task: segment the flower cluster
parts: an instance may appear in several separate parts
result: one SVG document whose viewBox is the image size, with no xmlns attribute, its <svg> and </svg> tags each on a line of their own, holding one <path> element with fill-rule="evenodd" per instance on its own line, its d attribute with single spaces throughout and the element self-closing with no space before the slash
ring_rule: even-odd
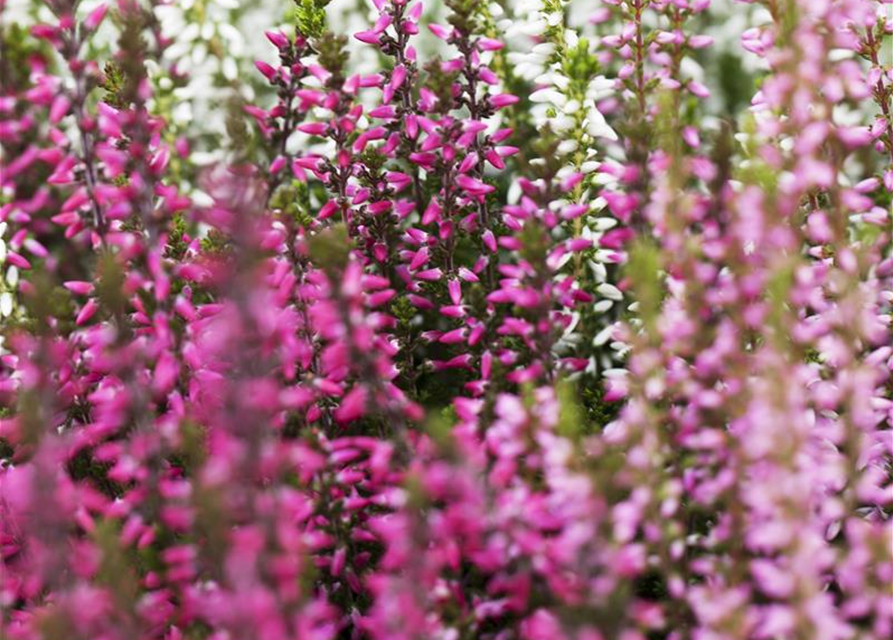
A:
<svg viewBox="0 0 893 640">
<path fill-rule="evenodd" d="M 879 640 L 893 635 L 893 8 L 889 0 L 505 0 L 294 1 L 277 25 L 275 3 L 137 0 L 0 0 L 0 636 L 14 640 L 763 640 Z"/>
</svg>

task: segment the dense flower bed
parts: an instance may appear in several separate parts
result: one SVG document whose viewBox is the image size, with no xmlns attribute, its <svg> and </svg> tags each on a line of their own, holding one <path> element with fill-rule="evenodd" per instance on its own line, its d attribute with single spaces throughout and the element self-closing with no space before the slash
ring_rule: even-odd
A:
<svg viewBox="0 0 893 640">
<path fill-rule="evenodd" d="M 893 3 L 889 0 L 427 0 L 296 0 L 293 4 L 226 0 L 0 0 L 0 638 L 14 640 L 880 640 L 893 637 L 893 255 Z"/>
</svg>

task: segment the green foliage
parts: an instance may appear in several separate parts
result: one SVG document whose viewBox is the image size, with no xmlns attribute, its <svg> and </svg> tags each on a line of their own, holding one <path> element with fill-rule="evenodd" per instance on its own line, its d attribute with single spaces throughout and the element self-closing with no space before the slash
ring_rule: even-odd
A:
<svg viewBox="0 0 893 640">
<path fill-rule="evenodd" d="M 328 3 L 328 0 L 294 0 L 296 5 L 295 14 L 295 18 L 298 31 L 307 38 L 321 38 L 326 31 L 326 16 L 325 7 Z"/>
<path fill-rule="evenodd" d="M 226 233 L 213 229 L 200 241 L 200 245 L 202 252 L 210 257 L 220 258 L 224 258 L 231 254 L 232 250 L 232 240 Z"/>
<path fill-rule="evenodd" d="M 790 290 L 794 283 L 795 270 L 793 262 L 776 266 L 772 271 L 766 289 L 766 297 L 769 304 L 769 323 L 775 328 L 774 337 L 782 343 L 786 343 L 789 339 L 787 328 L 789 324 L 785 322 L 785 318 L 789 312 L 788 302 Z"/>
<path fill-rule="evenodd" d="M 644 325 L 651 335 L 655 337 L 656 324 L 663 298 L 664 292 L 660 274 L 661 268 L 661 258 L 660 251 L 652 239 L 641 237 L 636 241 L 630 252 L 627 273 L 633 284 L 633 290 L 639 306 L 639 314 Z"/>
<path fill-rule="evenodd" d="M 225 113 L 225 129 L 232 148 L 235 152 L 238 161 L 246 161 L 255 156 L 258 146 L 256 139 L 246 122 L 246 115 L 244 110 L 245 102 L 239 94 L 233 93 L 225 102 L 223 106 Z"/>
<path fill-rule="evenodd" d="M 437 445 L 443 451 L 448 455 L 453 451 L 453 442 L 451 436 L 452 431 L 457 421 L 454 409 L 450 406 L 444 408 L 438 413 L 432 413 L 425 425 L 425 429 L 428 434 Z"/>
<path fill-rule="evenodd" d="M 543 227 L 530 220 L 523 228 L 520 234 L 521 246 L 520 253 L 521 257 L 533 265 L 544 265 L 551 245 L 551 240 Z"/>
<path fill-rule="evenodd" d="M 482 3 L 478 0 L 445 0 L 445 3 L 451 11 L 447 21 L 463 35 L 468 35 L 479 32 L 479 8 Z"/>
<path fill-rule="evenodd" d="M 332 277 L 343 271 L 347 264 L 351 244 L 344 224 L 338 223 L 327 228 L 308 239 L 308 249 L 311 260 Z"/>
<path fill-rule="evenodd" d="M 755 78 L 745 70 L 741 58 L 728 52 L 721 52 L 718 57 L 716 64 L 718 68 L 717 73 L 721 95 L 725 104 L 725 111 L 730 114 L 738 113 L 748 106 L 751 98 L 755 92 Z"/>
<path fill-rule="evenodd" d="M 134 562 L 120 545 L 118 527 L 113 521 L 99 521 L 92 535 L 98 548 L 101 552 L 101 558 L 96 577 L 96 582 L 107 587 L 120 612 L 133 612 L 136 606 L 140 588 Z"/>
<path fill-rule="evenodd" d="M 179 467 L 188 474 L 194 470 L 202 468 L 207 456 L 206 433 L 204 429 L 196 423 L 189 421 L 185 421 L 180 423 L 180 441 L 178 450 L 171 458 L 171 463 Z"/>
<path fill-rule="evenodd" d="M 561 60 L 562 72 L 570 79 L 571 83 L 568 90 L 568 94 L 575 98 L 580 99 L 585 96 L 590 81 L 601 72 L 597 57 L 590 50 L 590 42 L 585 38 L 580 38 L 576 47 L 566 49 Z"/>
<path fill-rule="evenodd" d="M 104 91 L 101 100 L 111 106 L 117 109 L 123 109 L 127 107 L 128 103 L 125 93 L 126 81 L 124 71 L 119 64 L 113 61 L 109 61 L 104 65 L 103 72 L 103 78 L 101 87 Z"/>
<path fill-rule="evenodd" d="M 562 140 L 555 134 L 549 126 L 545 125 L 537 134 L 530 143 L 530 152 L 532 157 L 539 160 L 530 166 L 530 170 L 536 177 L 550 182 L 558 172 L 565 164 L 561 155 L 558 151 L 558 147 Z"/>
<path fill-rule="evenodd" d="M 458 71 L 445 71 L 442 67 L 442 61 L 439 57 L 435 57 L 424 65 L 425 75 L 424 84 L 437 98 L 436 112 L 443 114 L 451 110 L 454 100 L 452 92 L 452 87 L 458 78 Z"/>
<path fill-rule="evenodd" d="M 417 314 L 415 307 L 410 303 L 407 296 L 399 296 L 394 299 L 390 306 L 390 312 L 394 317 L 400 326 L 408 326 Z"/>
<path fill-rule="evenodd" d="M 187 230 L 187 222 L 185 216 L 182 212 L 177 212 L 172 218 L 168 235 L 167 244 L 165 248 L 165 257 L 177 261 L 183 261 L 189 244 L 186 242 Z"/>
<path fill-rule="evenodd" d="M 347 46 L 347 38 L 343 35 L 336 35 L 330 31 L 326 31 L 313 39 L 313 46 L 317 53 L 318 60 L 321 66 L 333 74 L 333 80 L 337 86 L 342 82 L 345 75 L 344 70 L 349 58 L 349 53 L 346 48 Z"/>
<path fill-rule="evenodd" d="M 4 92 L 14 93 L 30 86 L 30 68 L 29 58 L 38 54 L 45 59 L 51 59 L 45 43 L 30 37 L 28 29 L 23 25 L 15 23 L 8 24 L 0 20 L 0 77 L 2 81 Z"/>
<path fill-rule="evenodd" d="M 372 190 L 375 190 L 384 177 L 382 172 L 388 160 L 386 156 L 380 152 L 375 147 L 367 146 L 359 157 L 363 168 L 360 174 L 360 181 L 362 185 Z"/>
<path fill-rule="evenodd" d="M 135 8 L 124 13 L 116 13 L 120 22 L 120 35 L 118 41 L 119 51 L 117 57 L 117 64 L 121 74 L 119 79 L 121 83 L 117 97 L 124 106 L 142 103 L 140 95 L 140 85 L 147 76 L 145 61 L 147 54 L 147 45 L 143 34 L 149 22 L 146 15 L 141 8 Z"/>
<path fill-rule="evenodd" d="M 34 294 L 23 297 L 25 309 L 24 319 L 17 325 L 11 325 L 10 319 L 5 320 L 6 325 L 5 330 L 10 332 L 16 329 L 21 329 L 29 332 L 43 333 L 48 332 L 51 320 L 55 322 L 56 331 L 63 333 L 74 327 L 75 309 L 71 293 L 66 289 L 57 285 L 45 271 L 37 271 L 31 275 L 30 280 L 34 288 Z"/>
<path fill-rule="evenodd" d="M 604 400 L 604 390 L 600 383 L 594 383 L 587 378 L 581 378 L 579 389 L 579 401 L 584 414 L 581 423 L 585 435 L 599 431 L 612 421 L 616 419 L 623 403 L 617 402 L 608 402 Z"/>
<path fill-rule="evenodd" d="M 111 468 L 111 464 L 97 461 L 89 450 L 84 449 L 78 452 L 67 464 L 67 472 L 73 480 L 87 480 L 94 487 L 110 498 L 115 499 L 122 497 L 124 493 L 123 486 L 109 479 L 107 473 Z"/>
<path fill-rule="evenodd" d="M 306 182 L 294 179 L 289 182 L 279 185 L 273 193 L 270 199 L 270 208 L 281 211 L 299 227 L 309 227 L 313 221 L 312 208 L 310 197 L 310 188 Z"/>
<path fill-rule="evenodd" d="M 102 308 L 107 309 L 116 317 L 121 316 L 126 312 L 128 301 L 124 289 L 125 273 L 115 256 L 109 253 L 105 253 L 100 256 L 98 265 L 99 277 L 96 287 L 96 294 Z"/>
<path fill-rule="evenodd" d="M 583 432 L 586 426 L 584 413 L 578 399 L 577 389 L 573 383 L 565 379 L 559 379 L 556 385 L 557 397 L 560 406 L 559 420 L 557 430 L 559 435 L 575 441 Z"/>
</svg>

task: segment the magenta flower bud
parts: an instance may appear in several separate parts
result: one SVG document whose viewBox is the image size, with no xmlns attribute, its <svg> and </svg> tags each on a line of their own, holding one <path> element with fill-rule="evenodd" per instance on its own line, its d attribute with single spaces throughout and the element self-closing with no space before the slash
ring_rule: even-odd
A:
<svg viewBox="0 0 893 640">
<path fill-rule="evenodd" d="M 297 127 L 298 131 L 311 135 L 319 136 L 323 136 L 328 133 L 329 127 L 326 123 L 318 122 L 311 122 L 309 123 L 303 123 Z"/>
<path fill-rule="evenodd" d="M 368 305 L 373 308 L 383 305 L 392 300 L 396 293 L 393 289 L 388 289 L 376 292 L 370 295 L 367 300 Z"/>
<path fill-rule="evenodd" d="M 442 277 L 443 273 L 440 268 L 435 268 L 418 272 L 415 276 L 417 279 L 427 281 L 437 281 Z"/>
<path fill-rule="evenodd" d="M 492 166 L 498 170 L 505 169 L 505 164 L 499 155 L 494 149 L 489 149 L 485 154 L 485 158 L 488 163 Z"/>
<path fill-rule="evenodd" d="M 291 44 L 287 36 L 278 31 L 266 31 L 265 34 L 266 38 L 276 47 L 281 50 L 287 49 Z"/>
<path fill-rule="evenodd" d="M 459 305 L 461 301 L 462 296 L 461 291 L 461 285 L 460 281 L 456 280 L 450 280 L 448 284 L 448 289 L 450 297 L 454 305 Z"/>
<path fill-rule="evenodd" d="M 518 103 L 519 99 L 517 96 L 510 94 L 497 94 L 489 97 L 489 101 L 493 108 L 499 109 L 508 106 Z"/>
<path fill-rule="evenodd" d="M 150 162 L 150 169 L 156 177 L 161 177 L 167 169 L 170 158 L 170 153 L 169 148 L 165 145 L 158 149 L 157 153 L 155 154 Z"/>
<path fill-rule="evenodd" d="M 694 81 L 689 81 L 686 86 L 689 92 L 696 96 L 700 98 L 708 98 L 711 94 L 708 88 L 701 83 Z"/>
<path fill-rule="evenodd" d="M 480 51 L 494 51 L 501 50 L 505 46 L 503 42 L 494 39 L 488 38 L 480 38 L 477 42 L 477 46 Z"/>
<path fill-rule="evenodd" d="M 464 174 L 471 170 L 472 168 L 476 167 L 479 161 L 477 152 L 473 152 L 466 156 L 460 164 L 458 170 L 459 174 Z"/>
<path fill-rule="evenodd" d="M 593 244 L 591 240 L 584 238 L 576 238 L 568 241 L 567 246 L 568 250 L 573 252 L 578 251 L 582 251 L 591 248 Z"/>
<path fill-rule="evenodd" d="M 255 66 L 268 80 L 272 81 L 276 78 L 277 74 L 277 70 L 271 65 L 263 61 L 257 60 L 259 61 L 255 61 Z"/>
<path fill-rule="evenodd" d="M 321 158 L 317 156 L 304 156 L 306 157 L 295 158 L 293 161 L 294 164 L 304 169 L 312 170 L 316 170 L 321 162 Z"/>
<path fill-rule="evenodd" d="M 95 314 L 98 309 L 98 306 L 95 300 L 91 298 L 87 302 L 76 316 L 75 323 L 78 326 L 82 326 L 88 322 Z"/>
<path fill-rule="evenodd" d="M 452 330 L 445 333 L 439 338 L 439 342 L 446 344 L 459 344 L 465 342 L 468 332 L 467 328 L 464 327 Z"/>
<path fill-rule="evenodd" d="M 386 119 L 393 119 L 397 117 L 396 109 L 392 106 L 384 105 L 370 110 L 368 115 L 373 118 Z"/>
<path fill-rule="evenodd" d="M 432 23 L 428 25 L 429 30 L 438 38 L 442 40 L 447 41 L 452 37 L 453 29 L 440 25 Z"/>
<path fill-rule="evenodd" d="M 367 398 L 367 392 L 365 388 L 361 386 L 357 386 L 348 393 L 342 400 L 340 405 L 335 411 L 334 416 L 336 421 L 340 424 L 345 424 L 353 421 L 365 415 Z"/>
<path fill-rule="evenodd" d="M 53 40 L 57 37 L 58 29 L 50 25 L 42 24 L 31 26 L 31 35 L 38 39 Z"/>
<path fill-rule="evenodd" d="M 404 65 L 401 64 L 394 67 L 392 71 L 389 86 L 394 92 L 401 87 L 407 75 L 406 69 Z"/>
<path fill-rule="evenodd" d="M 438 221 L 441 219 L 441 214 L 442 210 L 440 205 L 436 199 L 432 199 L 422 215 L 421 224 L 428 225 Z"/>
<path fill-rule="evenodd" d="M 372 31 L 378 34 L 384 32 L 393 22 L 393 16 L 389 13 L 382 13 L 377 19 L 373 27 Z"/>
<path fill-rule="evenodd" d="M 103 21 L 106 15 L 108 7 L 105 3 L 101 3 L 88 14 L 83 23 L 84 28 L 88 31 L 95 31 Z"/>
<path fill-rule="evenodd" d="M 380 40 L 380 33 L 373 30 L 369 30 L 365 31 L 361 31 L 354 34 L 354 38 L 364 43 L 373 45 L 377 45 Z"/>
<path fill-rule="evenodd" d="M 422 296 L 414 294 L 410 294 L 406 297 L 412 305 L 420 309 L 427 310 L 435 309 L 435 305 L 428 299 Z"/>
<path fill-rule="evenodd" d="M 301 102 L 307 105 L 318 106 L 322 105 L 326 95 L 321 91 L 310 89 L 300 89 L 295 92 L 295 96 L 299 98 Z"/>
<path fill-rule="evenodd" d="M 66 95 L 63 94 L 56 97 L 50 109 L 49 116 L 50 121 L 55 124 L 68 114 L 71 106 L 71 102 Z"/>
<path fill-rule="evenodd" d="M 30 269 L 31 265 L 29 261 L 17 252 L 9 250 L 6 254 L 6 260 L 11 264 L 21 269 L 26 270 Z"/>
<path fill-rule="evenodd" d="M 496 188 L 475 178 L 465 175 L 459 175 L 456 179 L 457 185 L 471 195 L 479 196 L 494 192 Z"/>
<path fill-rule="evenodd" d="M 61 213 L 56 215 L 51 218 L 52 222 L 61 226 L 69 226 L 80 222 L 80 217 L 78 213 L 74 212 L 67 212 L 65 213 Z"/>
<path fill-rule="evenodd" d="M 490 252 L 495 253 L 497 250 L 497 245 L 495 237 L 492 231 L 488 229 L 482 235 L 482 239 L 485 245 Z"/>
<path fill-rule="evenodd" d="M 335 214 L 338 209 L 338 205 L 336 201 L 330 200 L 320 208 L 317 218 L 319 220 L 324 220 L 330 217 Z"/>
<path fill-rule="evenodd" d="M 384 76 L 378 72 L 374 74 L 359 76 L 359 86 L 365 88 L 380 88 L 384 83 Z"/>
<path fill-rule="evenodd" d="M 687 43 L 691 48 L 696 49 L 700 49 L 708 47 L 714 45 L 714 38 L 704 35 L 696 35 L 690 37 Z"/>
<path fill-rule="evenodd" d="M 561 215 L 562 219 L 569 220 L 575 219 L 581 217 L 589 211 L 589 205 L 583 204 L 572 204 L 562 208 Z"/>
<path fill-rule="evenodd" d="M 269 168 L 269 172 L 274 175 L 278 173 L 286 166 L 287 162 L 286 157 L 280 155 L 275 158 L 271 163 Z"/>
</svg>

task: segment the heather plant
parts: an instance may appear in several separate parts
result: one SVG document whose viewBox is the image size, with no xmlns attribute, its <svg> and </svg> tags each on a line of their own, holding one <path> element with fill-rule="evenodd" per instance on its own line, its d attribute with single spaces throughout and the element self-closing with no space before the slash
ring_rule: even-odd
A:
<svg viewBox="0 0 893 640">
<path fill-rule="evenodd" d="M 888 0 L 508 0 L 504 1 L 304 0 L 244 4 L 217 0 L 0 0 L 0 638 L 15 640 L 429 640 L 879 640 L 893 635 L 893 7 Z"/>
</svg>

